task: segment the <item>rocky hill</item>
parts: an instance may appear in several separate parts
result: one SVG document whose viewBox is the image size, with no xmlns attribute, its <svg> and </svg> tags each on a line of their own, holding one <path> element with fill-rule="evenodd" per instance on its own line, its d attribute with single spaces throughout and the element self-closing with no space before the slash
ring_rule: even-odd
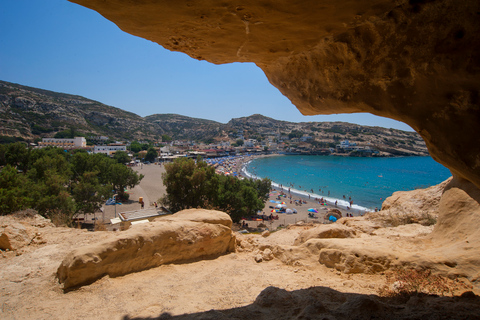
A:
<svg viewBox="0 0 480 320">
<path fill-rule="evenodd" d="M 195 141 L 211 139 L 220 135 L 225 125 L 218 122 L 210 120 L 194 118 L 175 114 L 155 114 L 144 118 L 146 122 L 156 125 L 161 130 L 175 139 L 190 140 L 195 140 Z"/>
<path fill-rule="evenodd" d="M 172 114 L 156 114 L 144 117 L 79 96 L 49 91 L 0 81 L 0 136 L 32 141 L 44 137 L 52 137 L 59 132 L 73 128 L 78 134 L 98 136 L 106 136 L 113 140 L 159 140 L 164 133 L 176 140 L 189 140 L 205 142 L 234 141 L 240 138 L 273 143 L 284 142 L 292 149 L 303 146 L 311 149 L 331 147 L 346 139 L 359 145 L 371 146 L 381 151 L 399 155 L 424 155 L 428 154 L 425 144 L 418 133 L 378 127 L 370 127 L 341 122 L 307 122 L 297 123 L 277 120 L 257 114 L 246 117 L 232 119 L 226 125 L 215 121 Z"/>
</svg>

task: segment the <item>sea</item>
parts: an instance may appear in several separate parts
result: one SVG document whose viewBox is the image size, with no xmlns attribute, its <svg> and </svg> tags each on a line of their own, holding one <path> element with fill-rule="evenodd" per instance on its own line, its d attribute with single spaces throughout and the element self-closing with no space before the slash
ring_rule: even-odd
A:
<svg viewBox="0 0 480 320">
<path fill-rule="evenodd" d="M 245 164 L 242 170 L 244 175 L 254 178 L 269 178 L 274 186 L 293 193 L 304 197 L 323 198 L 328 202 L 333 203 L 337 201 L 339 206 L 348 207 L 353 200 L 352 209 L 359 211 L 372 211 L 376 208 L 380 209 L 383 201 L 395 191 L 405 191 L 428 187 L 438 184 L 451 176 L 449 170 L 429 157 L 407 157 L 379 158 L 326 156 L 280 155 L 271 157 L 257 158 Z"/>
</svg>

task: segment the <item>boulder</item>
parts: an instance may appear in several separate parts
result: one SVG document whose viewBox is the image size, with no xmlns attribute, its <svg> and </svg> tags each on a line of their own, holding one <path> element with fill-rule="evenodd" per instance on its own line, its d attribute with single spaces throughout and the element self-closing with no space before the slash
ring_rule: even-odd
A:
<svg viewBox="0 0 480 320">
<path fill-rule="evenodd" d="M 32 237 L 27 230 L 26 226 L 19 223 L 16 223 L 0 228 L 0 250 L 17 250 L 29 244 L 32 239 Z"/>
<path fill-rule="evenodd" d="M 229 215 L 219 211 L 214 210 L 198 209 L 187 209 L 176 213 L 173 215 L 168 215 L 161 217 L 157 218 L 157 220 L 173 220 L 177 221 L 182 220 L 192 221 L 213 224 L 219 224 L 231 228 L 233 222 Z"/>
<path fill-rule="evenodd" d="M 356 232 L 353 228 L 340 224 L 326 224 L 324 225 L 320 225 L 312 229 L 309 229 L 301 232 L 295 241 L 293 245 L 300 245 L 311 239 L 337 238 L 352 238 L 356 236 Z"/>
<path fill-rule="evenodd" d="M 435 224 L 438 218 L 440 200 L 445 188 L 452 179 L 452 177 L 439 184 L 425 189 L 418 189 L 410 191 L 398 191 L 393 193 L 393 195 L 385 199 L 379 212 L 369 212 L 365 215 L 366 219 L 377 223 L 384 226 L 396 226 L 411 223 L 419 223 L 425 225 L 431 225 Z"/>
<path fill-rule="evenodd" d="M 75 249 L 67 255 L 60 265 L 57 271 L 57 277 L 64 289 L 86 285 L 106 275 L 116 277 L 170 263 L 182 262 L 203 257 L 214 257 L 235 250 L 235 238 L 230 228 L 227 221 L 230 217 L 225 213 L 217 211 L 201 210 L 201 214 L 205 215 L 205 219 L 200 219 L 198 214 L 190 209 L 166 218 L 143 224 L 135 225 L 130 229 L 118 234 L 112 233 L 111 238 L 100 243 Z M 192 214 L 193 221 L 188 220 L 188 213 Z"/>
</svg>

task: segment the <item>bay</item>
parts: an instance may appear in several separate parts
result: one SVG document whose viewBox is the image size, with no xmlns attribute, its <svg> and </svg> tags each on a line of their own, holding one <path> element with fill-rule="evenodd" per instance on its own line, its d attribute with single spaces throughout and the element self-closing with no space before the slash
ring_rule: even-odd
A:
<svg viewBox="0 0 480 320">
<path fill-rule="evenodd" d="M 276 186 L 286 189 L 291 188 L 291 191 L 303 196 L 322 197 L 332 203 L 336 201 L 343 206 L 349 206 L 349 200 L 353 201 L 352 209 L 365 210 L 374 210 L 375 207 L 380 208 L 384 199 L 396 191 L 403 191 L 429 187 L 437 184 L 449 178 L 451 174 L 449 170 L 429 157 L 364 158 L 331 156 L 274 156 L 254 159 L 245 165 L 244 172 L 248 176 L 271 179 Z"/>
</svg>

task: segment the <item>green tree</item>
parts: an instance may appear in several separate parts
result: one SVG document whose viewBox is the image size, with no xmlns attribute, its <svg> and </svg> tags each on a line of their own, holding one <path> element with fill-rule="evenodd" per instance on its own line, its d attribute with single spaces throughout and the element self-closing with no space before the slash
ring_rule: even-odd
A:
<svg viewBox="0 0 480 320">
<path fill-rule="evenodd" d="M 138 142 L 132 142 L 129 147 L 129 151 L 130 149 L 133 153 L 137 153 L 142 150 L 142 145 Z"/>
<path fill-rule="evenodd" d="M 116 151 L 113 157 L 113 158 L 117 163 L 126 164 L 129 162 L 130 162 L 130 158 L 126 152 L 122 151 Z"/>
<path fill-rule="evenodd" d="M 243 146 L 244 144 L 244 140 L 242 139 L 237 139 L 235 143 L 231 144 L 234 146 Z"/>
<path fill-rule="evenodd" d="M 72 175 L 71 166 L 67 161 L 64 155 L 53 150 L 46 150 L 39 153 L 41 155 L 33 164 L 27 175 L 33 184 L 31 191 L 31 196 L 33 200 L 33 208 L 37 210 L 41 215 L 51 218 L 57 213 L 60 212 L 70 219 L 74 212 L 74 203 L 70 193 L 70 183 Z"/>
<path fill-rule="evenodd" d="M 130 168 L 126 166 L 121 164 L 116 163 L 109 166 L 108 175 L 109 173 L 109 180 L 112 187 L 117 193 L 120 199 L 128 199 L 126 195 L 124 190 L 128 187 L 132 188 L 139 184 L 141 180 L 144 176 L 134 171 Z"/>
<path fill-rule="evenodd" d="M 200 207 L 221 210 L 230 214 L 233 221 L 237 222 L 244 216 L 248 216 L 254 214 L 259 210 L 263 209 L 265 201 L 268 199 L 268 194 L 270 187 L 270 180 L 266 179 L 260 180 L 247 179 L 241 180 L 235 177 L 217 175 L 212 167 L 210 167 L 204 162 L 199 160 L 195 163 L 193 159 L 181 158 L 165 166 L 165 172 L 163 175 L 163 182 L 167 189 L 167 195 L 162 199 L 162 203 L 175 212 L 183 209 Z"/>
<path fill-rule="evenodd" d="M 75 212 L 85 214 L 89 213 L 93 213 L 100 209 L 102 205 L 105 200 L 111 193 L 111 187 L 100 184 L 97 171 L 93 171 L 89 172 L 84 172 L 79 182 L 74 187 L 72 192 L 73 198 L 75 201 Z"/>
<path fill-rule="evenodd" d="M 298 138 L 302 137 L 304 133 L 302 131 L 296 130 L 292 130 L 288 135 L 289 139 Z"/>
<path fill-rule="evenodd" d="M 68 190 L 68 180 L 66 176 L 59 173 L 51 169 L 49 169 L 44 172 L 41 180 L 34 184 L 31 191 L 33 202 L 33 208 L 37 210 L 41 215 L 53 219 L 55 215 L 60 213 L 65 216 L 67 221 L 71 221 L 74 213 L 74 202 Z"/>
<path fill-rule="evenodd" d="M 179 158 L 173 162 L 165 165 L 166 172 L 162 175 L 164 186 L 165 184 L 167 195 L 162 199 L 163 204 L 167 206 L 174 212 L 189 208 L 194 208 L 204 206 L 209 202 L 211 203 L 217 189 L 217 181 L 214 169 L 202 161 L 195 163 L 194 159 L 184 158 Z"/>
<path fill-rule="evenodd" d="M 24 174 L 17 173 L 17 170 L 9 164 L 0 171 L 0 215 L 8 214 L 30 207 L 32 200 L 29 196 L 30 184 Z"/>
<path fill-rule="evenodd" d="M 169 135 L 165 134 L 162 135 L 162 140 L 163 142 L 167 142 L 172 141 L 172 139 Z"/>
<path fill-rule="evenodd" d="M 6 157 L 7 151 L 8 146 L 3 144 L 0 144 L 0 167 L 2 167 L 6 165 L 7 163 Z"/>
<path fill-rule="evenodd" d="M 54 138 L 59 138 L 72 139 L 78 136 L 84 136 L 76 131 L 74 127 L 70 127 L 70 129 L 58 132 L 55 134 Z"/>
<path fill-rule="evenodd" d="M 147 152 L 146 156 L 145 157 L 145 161 L 154 162 L 158 155 L 157 151 L 152 147 L 150 147 Z"/>
<path fill-rule="evenodd" d="M 28 168 L 30 157 L 30 151 L 25 144 L 18 142 L 6 145 L 5 156 L 5 162 L 16 168 L 24 171 L 28 170 Z"/>
</svg>

